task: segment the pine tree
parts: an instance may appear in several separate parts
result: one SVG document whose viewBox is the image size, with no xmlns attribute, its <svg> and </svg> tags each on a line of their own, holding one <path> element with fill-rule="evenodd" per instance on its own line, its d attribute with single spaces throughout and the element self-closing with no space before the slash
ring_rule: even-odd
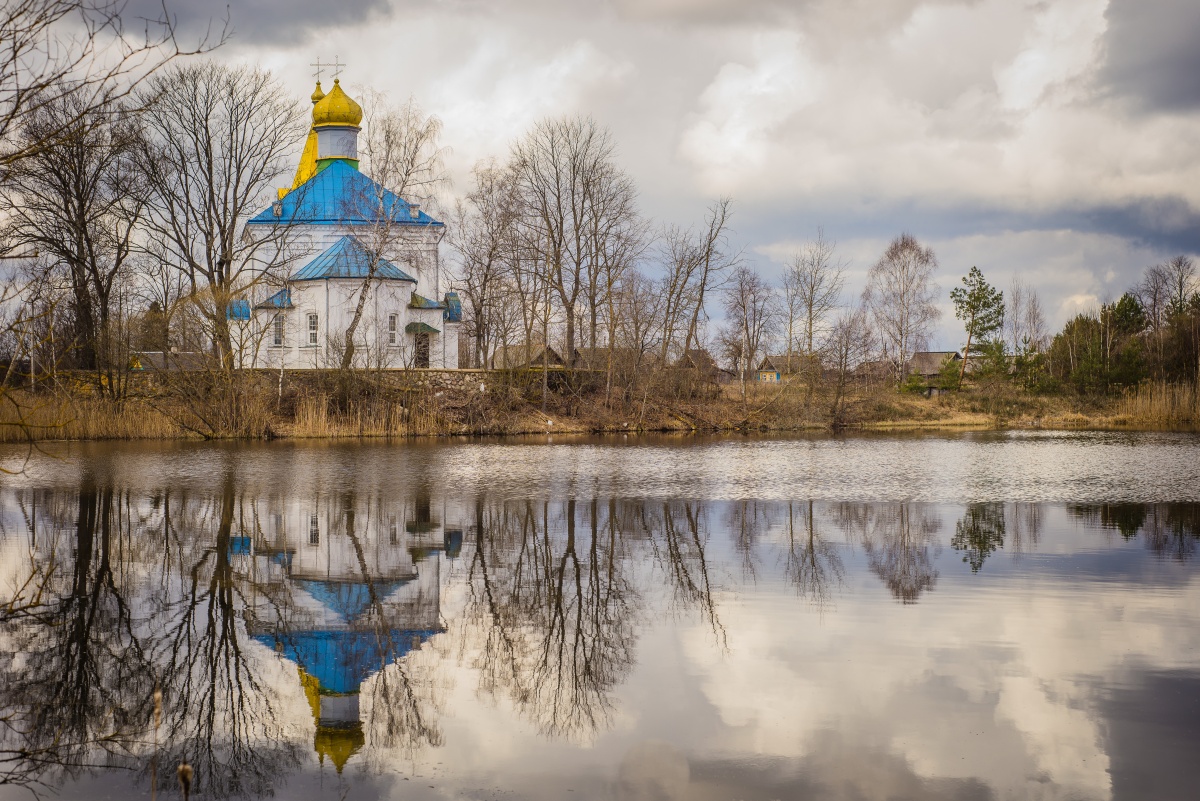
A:
<svg viewBox="0 0 1200 801">
<path fill-rule="evenodd" d="M 987 283 L 979 269 L 973 265 L 968 275 L 963 278 L 964 286 L 952 289 L 950 295 L 955 307 L 956 317 L 964 322 L 967 335 L 967 342 L 959 378 L 961 385 L 970 356 L 972 341 L 980 342 L 1000 331 L 1004 320 L 1004 305 L 1003 294 Z"/>
</svg>

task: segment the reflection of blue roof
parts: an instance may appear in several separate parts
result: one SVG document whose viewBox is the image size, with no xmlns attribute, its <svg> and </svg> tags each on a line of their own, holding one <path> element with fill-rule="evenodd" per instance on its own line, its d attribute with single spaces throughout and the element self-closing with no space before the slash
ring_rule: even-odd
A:
<svg viewBox="0 0 1200 801">
<path fill-rule="evenodd" d="M 338 160 L 319 170 L 312 178 L 248 221 L 249 225 L 327 224 L 366 225 L 389 221 L 393 224 L 416 226 L 444 227 L 442 223 L 432 219 L 428 214 L 420 211 L 414 219 L 409 203 L 385 189 L 345 161 Z"/>
<path fill-rule="evenodd" d="M 366 583 L 358 582 L 343 582 L 308 580 L 297 580 L 296 584 L 328 609 L 336 613 L 347 623 L 352 622 L 370 607 L 371 601 L 370 589 Z M 380 602 L 406 582 L 402 581 L 374 582 L 376 597 Z"/>
<path fill-rule="evenodd" d="M 251 319 L 251 308 L 248 300 L 238 299 L 230 302 L 227 308 L 227 319 L 232 320 L 247 321 Z"/>
<path fill-rule="evenodd" d="M 283 289 L 278 291 L 257 305 L 255 308 L 272 308 L 289 309 L 293 307 L 290 291 L 289 289 Z"/>
<path fill-rule="evenodd" d="M 349 236 L 345 235 L 292 276 L 293 281 L 314 280 L 329 278 L 367 278 L 370 273 L 372 261 L 376 260 L 375 278 L 407 281 L 415 284 L 416 280 L 385 259 L 374 259 L 373 255 L 357 240 Z"/>
<path fill-rule="evenodd" d="M 247 536 L 229 537 L 229 553 L 232 555 L 246 555 L 252 553 L 252 547 L 251 538 Z"/>
<path fill-rule="evenodd" d="M 401 658 L 418 645 L 438 632 L 434 630 L 392 630 L 379 633 L 372 631 L 324 631 L 298 632 L 288 635 L 263 634 L 254 636 L 255 640 L 271 648 L 282 645 L 280 652 L 316 679 L 322 694 L 350 694 L 358 692 L 364 681 L 389 664 Z"/>
<path fill-rule="evenodd" d="M 452 291 L 445 294 L 445 310 L 443 314 L 444 321 L 457 323 L 462 321 L 462 306 L 460 296 L 455 292 Z"/>
</svg>

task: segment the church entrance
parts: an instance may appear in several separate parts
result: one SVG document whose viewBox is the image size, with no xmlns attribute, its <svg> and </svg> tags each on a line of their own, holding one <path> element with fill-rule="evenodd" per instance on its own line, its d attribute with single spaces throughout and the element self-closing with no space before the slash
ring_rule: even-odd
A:
<svg viewBox="0 0 1200 801">
<path fill-rule="evenodd" d="M 415 334 L 414 368 L 428 368 L 430 365 L 430 334 L 423 332 Z"/>
</svg>

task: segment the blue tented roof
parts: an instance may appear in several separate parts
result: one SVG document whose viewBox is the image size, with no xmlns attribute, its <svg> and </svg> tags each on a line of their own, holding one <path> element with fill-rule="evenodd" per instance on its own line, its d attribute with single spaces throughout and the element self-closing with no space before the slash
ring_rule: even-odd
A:
<svg viewBox="0 0 1200 801">
<path fill-rule="evenodd" d="M 330 278 L 367 278 L 370 272 L 372 257 L 368 250 L 357 240 L 350 236 L 343 236 L 329 248 L 320 254 L 292 276 L 292 281 L 315 280 Z M 385 259 L 379 259 L 375 269 L 375 278 L 407 281 L 417 283 L 415 279 Z"/>
<path fill-rule="evenodd" d="M 248 221 L 249 225 L 334 224 L 347 225 L 367 225 L 385 222 L 401 225 L 443 227 L 443 223 L 435 220 L 422 210 L 413 218 L 409 203 L 385 189 L 345 161 L 337 160 L 317 172 L 312 178 Z"/>
<path fill-rule="evenodd" d="M 438 632 L 434 630 L 392 630 L 383 632 L 342 630 L 293 632 L 279 636 L 272 634 L 254 635 L 255 640 L 273 649 L 280 645 L 279 651 L 317 680 L 320 693 L 342 695 L 359 692 L 362 683 L 372 675 L 405 655 L 415 647 Z"/>
</svg>

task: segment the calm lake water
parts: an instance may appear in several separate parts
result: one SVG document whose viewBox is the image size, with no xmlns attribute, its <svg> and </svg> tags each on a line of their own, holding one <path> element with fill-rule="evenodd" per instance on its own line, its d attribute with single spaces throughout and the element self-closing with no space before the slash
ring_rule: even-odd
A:
<svg viewBox="0 0 1200 801">
<path fill-rule="evenodd" d="M 0 508 L 0 797 L 128 798 L 177 795 L 174 767 L 185 757 L 195 768 L 197 797 L 319 799 L 607 799 L 731 801 L 801 799 L 1195 799 L 1200 771 L 1200 437 L 1194 435 L 1009 433 L 944 436 L 559 440 L 426 444 L 78 445 L 1 453 Z M 154 726 L 154 687 L 162 690 L 162 721 Z"/>
</svg>

